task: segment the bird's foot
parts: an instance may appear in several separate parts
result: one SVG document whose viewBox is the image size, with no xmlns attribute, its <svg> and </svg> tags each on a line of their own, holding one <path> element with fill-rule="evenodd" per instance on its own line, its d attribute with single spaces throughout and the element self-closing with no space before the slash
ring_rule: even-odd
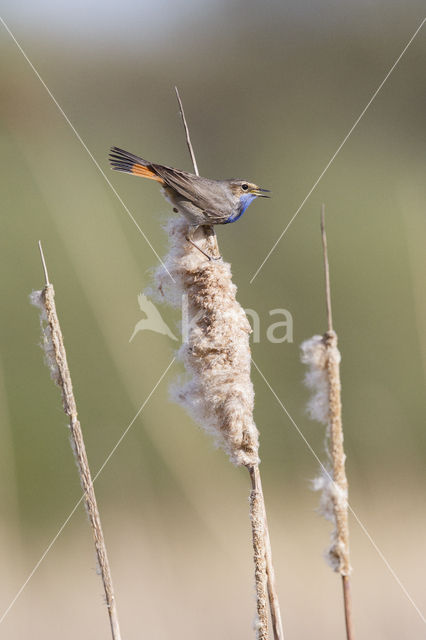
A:
<svg viewBox="0 0 426 640">
<path fill-rule="evenodd" d="M 186 236 L 186 240 L 193 246 L 197 249 L 210 261 L 215 261 L 222 260 L 221 256 L 216 257 L 210 255 L 205 251 L 188 236 Z"/>
</svg>

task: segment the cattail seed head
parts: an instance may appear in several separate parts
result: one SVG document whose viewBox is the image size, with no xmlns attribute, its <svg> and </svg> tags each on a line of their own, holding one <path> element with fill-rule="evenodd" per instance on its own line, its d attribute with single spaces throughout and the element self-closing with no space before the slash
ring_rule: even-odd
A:
<svg viewBox="0 0 426 640">
<path fill-rule="evenodd" d="M 249 344 L 250 326 L 244 311 L 236 299 L 236 287 L 232 282 L 230 265 L 220 260 L 209 260 L 186 240 L 188 225 L 184 219 L 174 218 L 168 222 L 167 229 L 170 239 L 169 253 L 155 275 L 158 290 L 166 301 L 175 306 L 181 305 L 182 295 L 187 296 L 188 328 L 187 336 L 178 353 L 186 369 L 187 377 L 185 381 L 174 385 L 172 395 L 206 431 L 212 434 L 217 444 L 223 448 L 234 464 L 250 466 L 258 463 L 258 432 L 253 419 L 254 391 L 250 376 L 251 355 Z M 198 244 L 207 244 L 201 231 L 194 239 Z"/>
<path fill-rule="evenodd" d="M 33 290 L 29 296 L 31 304 L 38 308 L 40 317 L 40 323 L 42 339 L 42 343 L 41 346 L 43 350 L 46 364 L 49 369 L 52 380 L 59 386 L 61 386 L 61 378 L 55 355 L 55 351 L 52 338 L 52 332 L 49 324 L 43 297 L 44 292 L 40 290 Z M 51 288 L 53 286 L 49 285 L 47 286 Z"/>
<path fill-rule="evenodd" d="M 331 535 L 331 543 L 325 554 L 326 561 L 333 569 L 343 575 L 349 575 L 351 571 L 349 559 L 349 540 L 347 513 L 348 505 L 348 491 L 345 470 L 345 456 L 343 448 L 343 434 L 341 416 L 341 403 L 340 396 L 341 388 L 339 368 L 341 357 L 337 345 L 337 334 L 333 331 L 329 331 L 323 336 L 316 335 L 301 344 L 301 361 L 309 367 L 305 377 L 305 384 L 312 392 L 307 408 L 310 417 L 326 425 L 326 450 L 328 458 L 328 467 L 323 466 L 321 475 L 313 481 L 313 488 L 321 492 L 319 512 L 334 525 Z"/>
</svg>

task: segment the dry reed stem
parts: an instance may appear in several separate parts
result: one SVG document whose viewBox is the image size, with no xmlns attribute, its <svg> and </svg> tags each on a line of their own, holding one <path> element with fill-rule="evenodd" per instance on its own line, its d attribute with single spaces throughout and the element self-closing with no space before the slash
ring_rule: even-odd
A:
<svg viewBox="0 0 426 640">
<path fill-rule="evenodd" d="M 342 582 L 346 628 L 347 640 L 354 640 L 354 629 L 350 583 L 350 575 L 351 571 L 349 546 L 348 502 L 347 504 L 348 486 L 345 470 L 345 461 L 346 457 L 344 453 L 341 402 L 340 359 L 336 363 L 333 357 L 329 357 L 327 366 L 328 370 L 329 389 L 331 454 L 333 461 L 333 479 L 346 494 L 346 503 L 341 506 L 336 506 L 336 525 L 339 536 L 343 544 L 343 551 L 340 571 L 342 578 Z M 337 336 L 333 330 L 331 298 L 330 275 L 328 258 L 327 241 L 325 226 L 325 207 L 323 203 L 321 213 L 321 232 L 323 248 L 325 280 L 327 315 L 329 334 L 335 334 L 331 339 L 330 353 L 334 354 L 337 349 Z M 335 336 L 335 348 L 333 348 L 334 336 Z"/>
<path fill-rule="evenodd" d="M 264 515 L 264 537 L 265 557 L 267 576 L 268 597 L 269 601 L 272 625 L 274 640 L 283 640 L 284 638 L 279 600 L 276 588 L 275 573 L 272 558 L 272 552 L 265 504 L 262 486 L 259 466 L 255 466 L 254 471 L 257 476 L 257 483 L 263 505 Z"/>
<path fill-rule="evenodd" d="M 331 299 L 330 277 L 325 226 L 325 210 L 323 204 L 321 214 L 321 231 L 323 248 L 328 331 L 322 337 L 316 336 L 302 345 L 303 354 L 302 359 L 311 367 L 306 379 L 307 384 L 316 391 L 310 403 L 310 411 L 312 416 L 327 425 L 326 437 L 327 443 L 327 451 L 332 467 L 332 473 L 325 472 L 317 482 L 317 488 L 322 488 L 321 509 L 324 516 L 333 522 L 334 528 L 331 538 L 331 545 L 327 553 L 327 558 L 330 565 L 342 578 L 345 618 L 347 640 L 354 640 L 354 630 L 349 578 L 351 571 L 349 548 L 348 503 L 348 484 L 345 469 L 345 457 L 343 441 L 340 366 L 341 357 L 337 345 L 337 335 L 333 329 Z"/>
<path fill-rule="evenodd" d="M 187 123 L 184 111 L 183 106 L 177 86 L 175 86 L 175 91 L 179 106 L 180 112 L 184 127 L 186 140 L 188 148 L 191 158 L 195 174 L 199 177 L 199 173 L 195 155 L 192 145 L 190 137 L 189 129 Z"/>
<path fill-rule="evenodd" d="M 210 256 L 220 256 L 216 234 L 213 226 L 206 225 L 199 228 L 196 234 L 201 242 L 198 241 L 199 246 Z M 181 117 L 185 133 L 185 137 L 188 149 L 192 162 L 195 175 L 200 176 L 194 151 L 191 140 L 189 129 L 185 115 L 183 105 L 177 85 L 175 87 L 175 91 L 179 107 Z"/>
<path fill-rule="evenodd" d="M 248 339 L 251 329 L 244 313 L 235 298 L 236 288 L 233 284 L 229 265 L 222 262 L 209 262 L 192 246 L 185 242 L 186 226 L 184 222 L 172 220 L 167 227 L 171 240 L 171 249 L 166 260 L 167 266 L 177 283 L 177 293 L 188 295 L 188 326 L 192 324 L 187 343 L 182 346 L 180 354 L 191 377 L 190 381 L 178 389 L 175 396 L 206 429 L 212 433 L 234 463 L 246 466 L 251 477 L 250 512 L 254 556 L 257 611 L 256 633 L 259 640 L 268 639 L 268 624 L 267 597 L 269 602 L 275 640 L 283 640 L 281 617 L 276 589 L 270 542 L 258 463 L 258 433 L 253 421 L 253 389 L 250 377 L 250 349 Z M 194 237 L 198 245 L 209 255 L 220 256 L 214 228 L 206 226 L 198 229 Z M 156 275 L 160 290 L 170 302 L 177 304 L 180 300 L 175 291 L 171 293 L 164 270 L 160 268 Z M 175 87 L 188 147 L 196 176 L 199 174 L 180 95 Z"/>
<path fill-rule="evenodd" d="M 346 633 L 347 640 L 354 640 L 355 636 L 354 623 L 353 618 L 352 601 L 351 592 L 350 579 L 349 575 L 342 575 L 342 584 L 344 604 L 345 619 Z"/>
<path fill-rule="evenodd" d="M 258 640 L 267 640 L 269 636 L 268 631 L 268 584 L 266 565 L 265 534 L 265 518 L 263 494 L 261 489 L 258 465 L 248 468 L 252 484 L 252 489 L 250 495 L 250 517 L 252 528 L 252 534 L 255 570 L 255 581 L 257 601 L 257 618 L 255 627 Z"/>
<path fill-rule="evenodd" d="M 42 327 L 43 345 L 47 363 L 50 369 L 52 378 L 61 390 L 63 407 L 64 411 L 69 418 L 69 424 L 71 435 L 71 443 L 77 464 L 84 495 L 85 504 L 92 530 L 98 562 L 103 582 L 113 640 L 121 640 L 118 617 L 111 575 L 98 507 L 86 452 L 80 423 L 78 419 L 77 408 L 61 329 L 55 306 L 53 285 L 49 283 L 46 266 L 40 242 L 39 244 L 46 281 L 46 285 L 42 291 L 34 291 L 31 295 L 31 302 L 40 309 L 40 319 Z"/>
</svg>

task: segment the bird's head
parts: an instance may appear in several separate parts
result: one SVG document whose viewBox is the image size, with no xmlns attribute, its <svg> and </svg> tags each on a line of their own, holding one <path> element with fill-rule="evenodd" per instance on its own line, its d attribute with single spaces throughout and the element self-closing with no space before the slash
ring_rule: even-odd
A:
<svg viewBox="0 0 426 640">
<path fill-rule="evenodd" d="M 250 201 L 257 197 L 264 197 L 269 198 L 269 190 L 261 188 L 255 184 L 241 179 L 233 179 L 230 183 L 231 188 L 234 194 L 235 195 L 240 198 L 243 197 L 245 200 L 250 198 Z"/>
<path fill-rule="evenodd" d="M 260 187 L 253 183 L 240 179 L 234 179 L 230 181 L 230 185 L 232 192 L 238 203 L 238 210 L 237 215 L 233 215 L 229 222 L 237 220 L 242 215 L 253 200 L 259 197 L 269 198 L 269 190 Z"/>
</svg>

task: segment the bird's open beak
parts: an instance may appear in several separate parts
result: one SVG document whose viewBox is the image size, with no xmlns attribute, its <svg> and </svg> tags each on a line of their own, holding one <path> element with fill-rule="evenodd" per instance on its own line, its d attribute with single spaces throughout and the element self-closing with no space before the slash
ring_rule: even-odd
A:
<svg viewBox="0 0 426 640">
<path fill-rule="evenodd" d="M 265 194 L 270 193 L 270 191 L 269 190 L 258 187 L 254 189 L 250 192 L 254 195 L 258 197 L 270 198 L 271 196 Z"/>
</svg>

